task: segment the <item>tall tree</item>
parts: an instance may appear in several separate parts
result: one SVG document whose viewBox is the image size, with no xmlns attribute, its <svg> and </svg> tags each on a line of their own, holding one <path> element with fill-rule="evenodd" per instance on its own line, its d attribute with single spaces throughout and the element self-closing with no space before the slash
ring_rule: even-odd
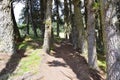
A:
<svg viewBox="0 0 120 80">
<path fill-rule="evenodd" d="M 56 9 L 57 11 L 56 10 L 57 20 L 57 37 L 59 37 L 59 19 L 60 21 L 59 16 L 59 5 L 60 1 L 59 0 L 55 0 Z"/>
<path fill-rule="evenodd" d="M 44 38 L 45 26 L 44 21 L 45 17 L 46 7 L 47 3 L 46 5 L 46 0 L 40 0 L 40 12 L 41 10 L 40 22 L 41 28 L 40 26 L 41 30 L 41 34 L 42 38 Z"/>
<path fill-rule="evenodd" d="M 46 17 L 45 22 L 45 31 L 44 38 L 43 49 L 45 53 L 50 53 L 51 39 L 52 23 L 52 0 L 47 0 L 46 14 L 45 17 Z"/>
<path fill-rule="evenodd" d="M 70 17 L 69 21 L 71 28 L 70 39 L 69 39 L 71 43 L 73 43 L 73 39 L 74 35 L 72 34 L 74 34 L 73 29 L 73 15 L 72 17 L 73 13 L 72 2 L 72 0 L 69 0 L 69 14 L 70 12 L 69 17 Z"/>
<path fill-rule="evenodd" d="M 120 24 L 117 16 L 118 16 L 120 12 L 120 8 L 118 7 L 120 7 L 119 3 L 120 5 L 120 0 L 101 0 L 102 7 L 101 5 L 101 7 L 105 9 L 102 11 L 104 14 L 104 20 L 105 18 L 104 22 L 105 26 L 103 26 L 104 35 L 104 39 L 105 49 L 107 61 L 107 80 L 120 80 L 120 31 L 119 26 L 120 28 L 119 24 Z"/>
<path fill-rule="evenodd" d="M 10 0 L 1 0 L 0 3 L 0 52 L 7 53 L 15 53 L 15 49 L 14 38 L 14 32 L 12 19 L 11 12 L 11 8 L 10 4 L 11 6 L 10 2 L 11 4 Z"/>
<path fill-rule="evenodd" d="M 81 51 L 82 53 L 83 48 L 82 50 L 83 46 L 83 38 L 84 34 L 83 36 L 84 28 L 83 24 L 82 15 L 80 9 L 80 2 L 81 4 L 80 0 L 73 0 L 74 10 L 74 26 L 76 26 L 76 31 L 77 29 L 76 33 L 77 31 L 77 35 L 75 35 L 77 38 L 78 39 L 76 45 L 77 45 L 76 48 L 79 48 Z"/>
<path fill-rule="evenodd" d="M 16 42 L 18 42 L 22 40 L 19 30 L 19 29 L 16 22 L 14 12 L 13 2 L 15 1 L 11 1 L 11 15 L 13 23 L 14 31 L 15 32 L 14 37 Z"/>
<path fill-rule="evenodd" d="M 69 9 L 70 10 L 68 6 L 68 0 L 64 0 L 64 26 L 66 39 L 69 39 L 70 34 L 71 30 L 70 20 L 69 19 L 71 18 L 69 17 L 70 15 Z"/>
<path fill-rule="evenodd" d="M 29 35 L 29 20 L 30 22 L 29 17 L 30 17 L 29 14 L 29 0 L 26 0 L 25 8 L 26 6 L 25 14 L 26 26 L 26 35 Z"/>
<path fill-rule="evenodd" d="M 30 14 L 32 27 L 35 37 L 38 37 L 37 30 L 33 17 L 33 3 L 32 5 L 33 1 L 34 0 L 30 0 L 29 2 Z"/>
<path fill-rule="evenodd" d="M 95 12 L 93 8 L 94 0 L 88 0 L 87 5 L 87 30 L 88 34 L 87 32 L 88 36 L 88 63 L 91 68 L 98 69 L 97 60 L 97 55 L 96 48 L 96 44 L 95 31 Z"/>
</svg>

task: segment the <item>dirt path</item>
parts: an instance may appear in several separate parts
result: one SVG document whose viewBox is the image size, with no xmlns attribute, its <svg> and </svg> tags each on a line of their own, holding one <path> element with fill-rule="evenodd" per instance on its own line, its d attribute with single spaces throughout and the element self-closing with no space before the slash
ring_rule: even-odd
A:
<svg viewBox="0 0 120 80">
<path fill-rule="evenodd" d="M 37 70 L 39 70 L 38 73 L 35 74 L 31 73 L 27 73 L 22 76 L 10 78 L 9 75 L 7 75 L 5 74 L 9 74 L 13 74 L 15 70 L 20 66 L 17 65 L 19 65 L 22 58 L 26 57 L 28 56 L 24 56 L 28 54 L 28 52 L 24 52 L 24 50 L 22 50 L 19 52 L 17 52 L 21 54 L 15 54 L 11 56 L 8 56 L 4 54 L 2 55 L 0 55 L 0 78 L 1 76 L 0 80 L 105 80 L 101 77 L 101 73 L 100 73 L 97 71 L 90 69 L 89 68 L 87 63 L 84 57 L 80 56 L 80 53 L 76 52 L 73 48 L 71 44 L 67 41 L 64 41 L 60 43 L 55 43 L 54 46 L 53 51 L 52 49 L 51 55 L 46 54 L 42 54 L 42 60 L 40 64 L 40 69 Z M 6 75 L 4 76 L 2 75 L 4 74 Z M 41 51 L 40 53 L 42 53 Z M 23 53 L 25 54 L 22 54 Z"/>
<path fill-rule="evenodd" d="M 78 53 L 74 50 L 73 49 L 71 44 L 66 41 L 65 41 L 60 44 L 55 44 L 54 52 L 51 53 L 51 55 L 45 54 L 40 67 L 40 73 L 41 79 L 39 80 L 104 80 L 101 76 L 101 74 L 97 71 L 90 69 L 89 68 L 86 61 L 83 56 L 78 55 Z"/>
</svg>

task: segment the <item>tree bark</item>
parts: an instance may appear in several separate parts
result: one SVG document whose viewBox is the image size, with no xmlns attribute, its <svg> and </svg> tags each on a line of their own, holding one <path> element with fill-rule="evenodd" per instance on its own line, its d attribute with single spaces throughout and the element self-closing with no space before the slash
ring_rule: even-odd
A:
<svg viewBox="0 0 120 80">
<path fill-rule="evenodd" d="M 41 18 L 40 22 L 41 28 L 40 26 L 41 30 L 41 37 L 44 38 L 45 26 L 45 22 L 44 24 L 45 18 L 46 6 L 46 0 L 40 0 L 40 4 L 41 6 L 40 11 L 41 9 L 41 14 L 40 18 Z"/>
<path fill-rule="evenodd" d="M 30 17 L 29 14 L 29 8 L 30 10 L 29 5 L 29 0 L 26 0 L 26 6 L 25 4 L 26 8 L 26 13 L 25 17 L 26 21 L 26 35 L 29 35 L 29 20 L 30 22 L 29 17 Z"/>
<path fill-rule="evenodd" d="M 120 5 L 116 5 L 119 3 L 120 3 L 120 0 L 111 0 L 110 2 L 106 0 L 102 0 L 103 7 L 105 12 L 104 12 L 105 14 L 104 19 L 105 17 L 104 23 L 105 21 L 105 26 L 103 27 L 104 35 L 105 35 L 104 38 L 105 49 L 107 61 L 107 80 L 120 80 L 120 35 L 119 24 L 120 24 L 118 20 L 118 17 L 117 16 L 119 12 L 118 10 L 119 10 L 118 6 L 120 6 Z"/>
<path fill-rule="evenodd" d="M 82 52 L 83 48 L 82 50 L 83 46 L 83 40 L 84 36 L 83 38 L 84 34 L 83 36 L 84 29 L 83 20 L 82 19 L 82 15 L 80 9 L 80 5 L 79 7 L 80 0 L 73 0 L 74 10 L 74 23 L 75 21 L 74 26 L 76 26 L 76 30 L 78 30 L 75 32 L 78 32 L 76 36 L 78 40 L 76 41 L 78 41 L 76 45 L 77 45 L 76 48 L 80 49 L 81 54 L 83 51 Z"/>
<path fill-rule="evenodd" d="M 51 41 L 51 37 L 52 23 L 52 0 L 47 0 L 46 14 L 45 26 L 45 30 L 44 39 L 43 48 L 44 52 L 49 54 L 50 53 Z"/>
<path fill-rule="evenodd" d="M 59 31 L 60 33 L 59 28 L 59 19 L 60 21 L 59 16 L 59 1 L 57 0 L 55 0 L 56 2 L 57 14 L 57 37 L 59 37 Z"/>
<path fill-rule="evenodd" d="M 90 68 L 97 69 L 98 69 L 97 58 L 96 45 L 95 31 L 95 14 L 93 8 L 93 6 L 92 6 L 94 2 L 94 0 L 88 0 L 87 5 L 87 17 L 88 15 L 87 22 L 87 27 L 88 41 L 88 63 L 90 67 Z"/>
<path fill-rule="evenodd" d="M 32 6 L 33 1 L 31 0 L 30 0 L 29 4 L 30 10 L 30 14 L 32 27 L 35 37 L 39 37 L 38 36 L 35 24 L 33 17 L 33 6 L 32 8 L 33 4 Z"/>
<path fill-rule="evenodd" d="M 69 0 L 69 14 L 70 12 L 69 17 L 70 18 L 69 21 L 71 27 L 71 31 L 69 36 L 69 40 L 73 45 L 72 41 L 73 43 L 73 15 L 72 17 L 73 13 L 72 2 L 72 0 Z"/>
<path fill-rule="evenodd" d="M 69 19 L 70 13 L 69 12 L 68 1 L 66 0 L 64 0 L 64 30 L 66 38 L 66 39 L 70 39 L 69 38 L 71 31 L 71 30 L 70 19 L 69 21 L 70 17 Z"/>
<path fill-rule="evenodd" d="M 10 53 L 8 54 L 12 53 L 11 54 L 15 53 L 15 49 L 14 36 L 14 31 L 12 19 L 11 14 L 12 16 L 11 11 L 11 7 L 10 0 L 3 0 L 1 1 L 0 2 L 0 53 Z"/>
<path fill-rule="evenodd" d="M 20 35 L 19 29 L 16 22 L 14 13 L 13 2 L 11 2 L 11 15 L 13 23 L 14 31 L 15 32 L 14 37 L 16 42 L 18 42 L 22 41 L 22 39 Z"/>
</svg>

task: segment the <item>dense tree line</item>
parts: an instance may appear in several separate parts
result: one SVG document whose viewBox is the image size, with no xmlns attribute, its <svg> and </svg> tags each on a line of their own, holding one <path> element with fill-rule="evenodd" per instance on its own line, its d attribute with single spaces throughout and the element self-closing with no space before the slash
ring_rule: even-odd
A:
<svg viewBox="0 0 120 80">
<path fill-rule="evenodd" d="M 34 37 L 38 37 L 43 39 L 43 48 L 44 52 L 50 54 L 51 45 L 54 43 L 54 36 L 60 37 L 59 36 L 61 31 L 60 28 L 63 27 L 65 38 L 70 41 L 73 46 L 73 48 L 81 54 L 87 54 L 83 51 L 87 50 L 88 58 L 88 63 L 90 67 L 90 68 L 94 69 L 99 70 L 99 68 L 97 62 L 97 54 L 103 53 L 105 53 L 101 55 L 106 55 L 107 69 L 107 80 L 120 80 L 120 50 L 119 52 L 120 46 L 120 0 L 82 0 L 84 1 L 76 0 L 64 0 L 63 2 L 60 0 L 12 0 L 14 1 L 8 0 L 1 0 L 0 3 L 0 52 L 3 53 L 16 53 L 16 46 L 17 42 L 23 41 L 25 37 L 31 35 L 30 30 L 31 28 L 34 34 Z M 21 15 L 22 24 L 26 24 L 20 28 L 17 24 L 15 19 L 13 3 L 16 2 L 20 2 L 22 1 L 25 5 Z M 56 22 L 56 26 L 55 31 L 53 30 L 55 26 L 51 25 Z M 25 31 L 24 36 L 22 36 L 21 32 L 19 31 Z"/>
</svg>

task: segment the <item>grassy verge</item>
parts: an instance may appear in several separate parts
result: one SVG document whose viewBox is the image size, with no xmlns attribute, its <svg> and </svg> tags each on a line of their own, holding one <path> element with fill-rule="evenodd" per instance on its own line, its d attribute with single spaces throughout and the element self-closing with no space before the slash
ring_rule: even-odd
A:
<svg viewBox="0 0 120 80">
<path fill-rule="evenodd" d="M 28 73 L 37 74 L 39 71 L 39 67 L 41 59 L 39 55 L 40 49 L 39 49 L 32 51 L 30 54 L 23 58 L 22 59 L 19 64 L 17 68 L 14 72 L 15 73 L 12 73 L 10 77 L 15 77 L 22 76 Z"/>
<path fill-rule="evenodd" d="M 10 76 L 10 78 L 20 77 L 25 75 L 26 74 L 30 74 L 28 73 L 33 74 L 37 74 L 39 72 L 39 68 L 41 59 L 40 54 L 41 50 L 41 46 L 42 40 L 40 39 L 35 38 L 37 39 L 34 38 L 34 39 L 30 37 L 27 37 L 23 42 L 18 44 L 18 47 L 17 45 L 18 50 L 22 50 L 26 52 L 24 52 L 25 57 L 23 57 L 19 63 L 19 64 L 16 69 Z"/>
</svg>

